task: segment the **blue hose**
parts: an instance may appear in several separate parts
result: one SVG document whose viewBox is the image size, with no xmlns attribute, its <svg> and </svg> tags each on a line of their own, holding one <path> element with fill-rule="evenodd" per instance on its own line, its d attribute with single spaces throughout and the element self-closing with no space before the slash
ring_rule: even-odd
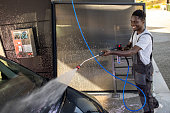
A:
<svg viewBox="0 0 170 113">
<path fill-rule="evenodd" d="M 128 70 L 126 80 L 120 79 L 122 78 L 117 77 L 104 68 L 98 61 L 95 57 L 96 62 L 108 73 L 118 79 L 125 82 L 123 90 L 123 102 L 125 106 L 128 110 L 133 112 L 141 110 L 145 105 L 146 103 L 146 97 L 144 93 L 140 88 L 133 84 L 127 81 L 129 70 L 129 64 L 128 66 Z M 132 110 L 127 107 L 125 102 L 124 99 L 124 92 L 126 84 L 127 83 L 128 83 L 134 86 L 142 92 L 144 96 L 145 100 L 144 105 L 140 108 L 136 110 Z M 79 27 L 79 29 L 84 40 L 84 41 L 92 55 L 94 58 L 94 55 L 91 50 L 85 38 L 84 37 L 83 33 L 80 26 L 77 16 L 74 5 L 73 0 L 72 0 L 72 4 L 73 8 L 77 23 Z"/>
</svg>

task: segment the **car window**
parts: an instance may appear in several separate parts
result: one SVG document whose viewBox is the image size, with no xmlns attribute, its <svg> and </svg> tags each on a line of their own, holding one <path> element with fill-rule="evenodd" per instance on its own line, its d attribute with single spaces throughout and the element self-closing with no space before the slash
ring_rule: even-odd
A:
<svg viewBox="0 0 170 113">
<path fill-rule="evenodd" d="M 102 111 L 102 110 L 98 104 L 94 101 L 88 97 L 81 93 L 75 90 L 73 90 L 70 88 L 67 89 L 67 94 L 65 103 L 62 110 L 64 111 L 60 113 L 66 113 L 68 112 L 64 110 L 69 110 L 70 112 L 68 113 L 101 113 Z M 64 109 L 65 106 L 68 109 Z"/>
<path fill-rule="evenodd" d="M 63 105 L 61 110 L 60 113 L 85 113 L 81 110 L 80 109 L 80 108 L 75 105 L 77 104 L 75 104 L 66 97 L 65 102 L 64 100 L 64 105 Z"/>
<path fill-rule="evenodd" d="M 0 71 L 1 73 L 0 78 L 0 82 L 8 81 L 9 79 L 14 78 L 18 76 L 22 75 L 28 78 L 34 83 L 35 83 L 36 86 L 40 86 L 42 85 L 44 81 L 43 81 L 44 79 L 38 75 L 24 67 L 19 64 L 9 60 L 2 57 L 0 57 Z"/>
<path fill-rule="evenodd" d="M 100 113 L 100 110 L 98 108 L 98 106 L 97 106 L 91 101 L 87 98 L 83 97 L 78 97 L 75 99 L 74 97 L 68 97 L 68 100 L 67 100 L 70 106 L 71 103 L 73 107 L 74 105 L 73 113 Z M 74 98 L 74 100 L 72 99 Z M 64 113 L 66 113 L 65 111 Z"/>
<path fill-rule="evenodd" d="M 0 67 L 2 79 L 5 80 L 13 78 L 17 76 L 17 74 L 13 72 L 13 71 L 8 68 L 9 67 L 6 61 L 2 60 L 0 60 Z"/>
<path fill-rule="evenodd" d="M 27 94 L 31 92 L 32 92 L 32 90 L 42 85 L 43 81 L 43 79 L 39 76 L 26 68 L 18 64 L 0 56 L 0 110 L 8 101 L 13 100 L 22 97 L 22 96 Z"/>
<path fill-rule="evenodd" d="M 77 107 L 76 107 L 74 113 L 84 113 Z"/>
</svg>

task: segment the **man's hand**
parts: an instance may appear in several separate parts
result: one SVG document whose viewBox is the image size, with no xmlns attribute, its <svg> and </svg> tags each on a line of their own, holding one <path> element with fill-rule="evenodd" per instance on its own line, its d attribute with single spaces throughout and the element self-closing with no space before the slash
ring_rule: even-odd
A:
<svg viewBox="0 0 170 113">
<path fill-rule="evenodd" d="M 100 52 L 102 52 L 104 53 L 100 56 L 106 56 L 111 55 L 111 50 L 103 50 Z"/>
<path fill-rule="evenodd" d="M 122 47 L 122 51 L 125 51 L 130 50 L 130 47 L 125 46 L 127 47 Z"/>
</svg>

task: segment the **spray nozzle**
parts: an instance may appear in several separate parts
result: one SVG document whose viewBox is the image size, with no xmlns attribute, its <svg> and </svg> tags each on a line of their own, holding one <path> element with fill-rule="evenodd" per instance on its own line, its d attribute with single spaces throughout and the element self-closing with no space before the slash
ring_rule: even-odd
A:
<svg viewBox="0 0 170 113">
<path fill-rule="evenodd" d="M 79 65 L 75 67 L 78 69 L 80 69 L 80 65 Z"/>
<path fill-rule="evenodd" d="M 101 52 L 100 51 L 99 56 L 101 56 L 106 52 Z"/>
</svg>

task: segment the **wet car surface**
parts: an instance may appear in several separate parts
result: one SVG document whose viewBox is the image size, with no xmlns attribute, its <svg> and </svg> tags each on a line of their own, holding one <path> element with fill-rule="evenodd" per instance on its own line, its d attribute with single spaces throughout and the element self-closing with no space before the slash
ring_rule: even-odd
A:
<svg viewBox="0 0 170 113">
<path fill-rule="evenodd" d="M 47 100 L 41 102 L 37 102 L 34 98 L 28 102 L 31 94 L 34 90 L 40 91 L 39 92 L 43 90 L 37 90 L 49 83 L 46 79 L 38 75 L 30 70 L 19 64 L 10 60 L 0 56 L 0 112 L 2 113 L 14 111 L 18 113 L 25 111 L 24 112 L 24 113 L 28 112 L 37 113 L 109 113 L 105 110 L 104 110 L 97 100 L 93 98 L 87 94 L 83 92 L 78 91 L 68 86 L 64 91 L 59 99 L 53 102 L 55 103 L 52 104 L 47 104 L 50 102 L 48 102 L 44 104 L 44 102 L 49 101 Z M 45 96 L 48 96 L 52 93 L 44 92 Z M 33 104 L 30 106 L 26 104 L 30 104 L 28 103 Z M 43 105 L 38 105 L 38 107 L 37 108 L 37 103 Z M 36 94 L 38 93 L 33 93 L 37 95 L 32 95 L 34 96 L 38 95 Z M 44 96 L 41 100 L 45 99 Z M 55 91 L 56 95 L 58 94 Z M 31 108 L 35 107 L 35 109 Z M 36 97 L 37 98 L 41 96 Z M 58 84 L 61 85 L 63 84 Z M 42 94 L 43 96 L 43 91 Z M 26 98 L 25 100 L 23 99 Z"/>
</svg>

